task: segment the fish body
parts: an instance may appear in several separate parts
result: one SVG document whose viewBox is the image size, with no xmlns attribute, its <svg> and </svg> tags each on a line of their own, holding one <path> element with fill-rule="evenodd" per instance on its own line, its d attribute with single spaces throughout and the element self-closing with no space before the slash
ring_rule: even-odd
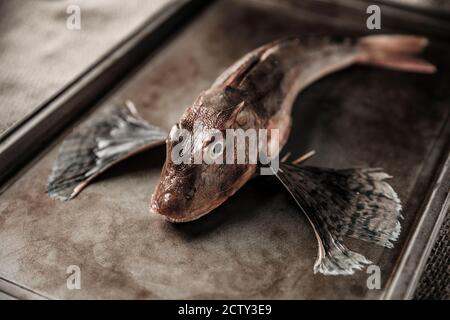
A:
<svg viewBox="0 0 450 320">
<path fill-rule="evenodd" d="M 249 53 L 221 74 L 209 89 L 203 92 L 187 110 L 172 130 L 167 141 L 167 156 L 160 180 L 153 194 L 151 206 L 151 211 L 164 215 L 170 222 L 185 222 L 197 219 L 223 203 L 257 173 L 258 166 L 250 163 L 238 165 L 174 164 L 171 158 L 173 146 L 179 143 L 176 132 L 182 129 L 190 131 L 193 140 L 199 140 L 197 148 L 208 147 L 200 145 L 205 142 L 195 138 L 194 123 L 201 123 L 208 127 L 223 131 L 230 128 L 278 130 L 277 141 L 268 141 L 272 158 L 284 146 L 288 139 L 292 123 L 291 113 L 294 100 L 301 90 L 315 81 L 331 73 L 357 63 L 372 64 L 411 71 L 432 72 L 435 68 L 426 62 L 412 58 L 408 54 L 418 51 L 426 45 L 425 38 L 402 36 L 376 36 L 363 38 L 358 41 L 333 42 L 329 39 L 310 39 L 305 41 L 297 37 L 282 39 L 260 47 Z M 193 152 L 196 146 L 192 145 L 188 151 Z"/>
<path fill-rule="evenodd" d="M 336 43 L 327 39 L 304 40 L 295 37 L 283 39 L 261 46 L 246 55 L 222 73 L 208 90 L 204 91 L 186 111 L 168 135 L 162 130 L 149 124 L 137 114 L 132 105 L 117 109 L 96 122 L 83 126 L 69 136 L 63 143 L 49 179 L 48 195 L 61 200 L 69 200 L 76 196 L 90 181 L 113 165 L 137 153 L 163 143 L 165 137 L 167 155 L 160 179 L 153 193 L 150 206 L 152 212 L 160 214 L 171 222 L 187 222 L 197 219 L 218 207 L 242 187 L 248 180 L 257 175 L 263 162 L 195 162 L 196 155 L 212 154 L 224 157 L 225 152 L 239 147 L 224 142 L 220 135 L 212 134 L 210 130 L 221 133 L 231 130 L 256 130 L 268 133 L 265 148 L 258 147 L 264 158 L 276 158 L 288 139 L 292 123 L 291 112 L 295 98 L 302 89 L 324 76 L 355 64 L 363 64 L 413 72 L 432 73 L 436 68 L 429 63 L 413 56 L 426 46 L 427 40 L 423 37 L 379 35 Z M 379 169 L 353 169 L 339 170 L 301 166 L 295 161 L 291 163 L 281 163 L 278 170 L 271 169 L 281 183 L 293 197 L 302 213 L 306 215 L 314 230 L 318 243 L 318 255 L 313 271 L 329 275 L 351 274 L 371 262 L 360 254 L 349 250 L 344 243 L 344 237 L 352 237 L 390 248 L 400 235 L 401 204 L 397 194 L 386 181 L 390 176 Z M 251 159 L 247 149 L 244 159 Z M 180 162 L 178 158 L 189 160 Z"/>
</svg>

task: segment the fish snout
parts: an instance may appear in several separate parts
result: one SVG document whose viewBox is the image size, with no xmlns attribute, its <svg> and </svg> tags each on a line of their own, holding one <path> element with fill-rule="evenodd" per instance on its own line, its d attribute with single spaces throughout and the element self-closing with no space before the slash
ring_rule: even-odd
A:
<svg viewBox="0 0 450 320">
<path fill-rule="evenodd" d="M 184 202 L 180 204 L 180 199 L 175 195 L 169 191 L 170 192 L 165 192 L 160 195 L 158 193 L 154 193 L 152 197 L 151 206 L 151 211 L 158 214 L 165 216 L 169 221 L 174 222 L 182 222 L 184 214 L 183 213 L 185 205 Z"/>
</svg>

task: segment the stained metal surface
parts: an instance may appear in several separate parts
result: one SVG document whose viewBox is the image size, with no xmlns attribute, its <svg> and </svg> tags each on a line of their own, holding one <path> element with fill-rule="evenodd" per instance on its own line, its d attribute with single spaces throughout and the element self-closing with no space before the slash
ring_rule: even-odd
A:
<svg viewBox="0 0 450 320">
<path fill-rule="evenodd" d="M 134 0 L 125 2 L 118 0 L 77 1 L 76 3 L 69 1 L 16 1 L 9 0 L 0 2 L 0 13 L 2 17 L 0 21 L 0 100 L 2 104 L 0 111 L 0 137 L 51 98 L 90 67 L 112 48 L 135 31 L 153 14 L 167 4 L 170 0 L 154 0 L 150 1 Z M 75 11 L 67 10 L 75 4 L 80 10 L 80 30 L 70 30 L 66 24 Z"/>
<path fill-rule="evenodd" d="M 45 186 L 61 137 L 27 168 L 0 196 L 0 276 L 50 298 L 379 298 L 384 290 L 368 290 L 366 283 L 368 274 L 363 270 L 350 277 L 328 277 L 313 274 L 312 268 L 317 252 L 316 242 L 312 230 L 291 199 L 270 176 L 254 179 L 221 207 L 198 221 L 175 226 L 148 212 L 149 198 L 158 179 L 164 159 L 164 148 L 156 149 L 131 159 L 105 174 L 72 202 L 60 203 L 45 196 Z M 404 204 L 403 232 L 395 249 L 389 250 L 353 240 L 349 247 L 364 254 L 381 268 L 383 289 L 395 268 L 405 243 L 421 211 L 421 204 L 432 181 L 433 170 L 443 152 L 442 148 L 433 148 L 449 138 L 443 129 L 449 118 L 450 94 L 447 89 L 450 81 L 449 45 L 433 42 L 425 56 L 439 67 L 436 75 L 408 74 L 365 67 L 354 67 L 326 78 L 310 87 L 298 97 L 295 108 L 292 134 L 287 149 L 300 154 L 315 148 L 317 154 L 308 164 L 342 168 L 351 166 L 382 167 L 394 176 L 392 183 Z M 88 118 L 98 116 L 113 101 L 133 100 L 144 117 L 154 124 L 169 128 L 202 89 L 206 89 L 220 72 L 246 52 L 273 39 L 292 34 L 357 34 L 362 31 L 343 25 L 342 30 L 328 25 L 326 20 L 314 22 L 248 6 L 242 2 L 226 0 L 215 4 L 167 45 L 94 112 Z M 78 265 L 81 270 L 81 290 L 68 290 L 66 286 L 68 265 Z"/>
</svg>

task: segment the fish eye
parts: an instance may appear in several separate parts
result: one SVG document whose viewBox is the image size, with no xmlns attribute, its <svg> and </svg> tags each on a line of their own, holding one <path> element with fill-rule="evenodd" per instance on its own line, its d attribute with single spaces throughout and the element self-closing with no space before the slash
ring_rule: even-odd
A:
<svg viewBox="0 0 450 320">
<path fill-rule="evenodd" d="M 224 149 L 224 144 L 223 139 L 221 139 L 215 140 L 214 138 L 214 140 L 210 142 L 208 147 L 209 151 L 210 154 L 213 159 L 215 159 L 223 153 Z"/>
<path fill-rule="evenodd" d="M 218 155 L 219 153 L 220 155 L 223 151 L 223 142 L 221 141 L 216 144 L 215 144 L 213 149 L 213 153 Z"/>
<path fill-rule="evenodd" d="M 213 150 L 216 150 L 216 148 L 219 144 L 221 149 L 223 145 L 223 138 L 219 138 L 215 136 L 212 136 L 205 141 L 203 146 L 205 147 L 209 147 L 212 144 L 214 144 Z M 218 152 L 220 152 L 219 150 Z"/>
</svg>

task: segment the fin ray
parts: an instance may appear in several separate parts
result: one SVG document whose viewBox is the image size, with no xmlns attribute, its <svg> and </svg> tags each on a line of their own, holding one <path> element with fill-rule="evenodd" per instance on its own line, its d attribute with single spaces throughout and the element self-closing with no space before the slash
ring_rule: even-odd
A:
<svg viewBox="0 0 450 320">
<path fill-rule="evenodd" d="M 100 119 L 84 125 L 77 129 L 64 140 L 59 150 L 58 157 L 53 166 L 47 185 L 47 192 L 50 197 L 64 201 L 74 198 L 90 181 L 115 164 L 133 155 L 163 143 L 167 135 L 162 129 L 149 124 L 138 115 L 136 109 L 130 102 L 124 106 L 115 107 L 112 112 L 106 114 Z"/>
<path fill-rule="evenodd" d="M 392 187 L 385 180 L 390 176 L 378 169 L 353 169 L 337 170 L 313 167 L 301 167 L 297 165 L 282 163 L 276 175 L 292 196 L 313 227 L 319 244 L 319 253 L 313 271 L 331 275 L 342 274 L 353 274 L 355 269 L 361 269 L 365 264 L 372 263 L 362 255 L 352 251 L 346 247 L 343 241 L 344 237 L 351 237 L 370 242 L 386 247 L 391 248 L 400 233 L 401 203 Z"/>
</svg>

